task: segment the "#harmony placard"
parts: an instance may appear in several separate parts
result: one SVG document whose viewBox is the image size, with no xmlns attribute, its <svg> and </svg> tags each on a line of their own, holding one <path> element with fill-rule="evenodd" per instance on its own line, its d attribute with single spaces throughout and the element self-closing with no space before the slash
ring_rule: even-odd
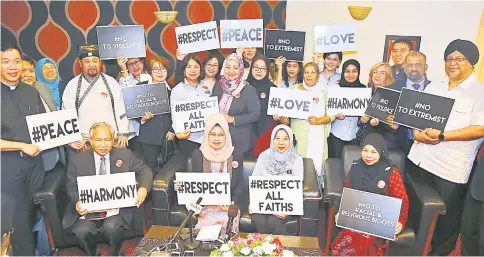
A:
<svg viewBox="0 0 484 257">
<path fill-rule="evenodd" d="M 120 56 L 123 56 L 127 58 L 142 57 L 146 57 L 146 49 L 145 44 L 144 29 L 143 25 L 121 25 L 117 26 L 96 26 L 97 31 L 100 59 L 103 60 L 116 59 Z"/>
<path fill-rule="evenodd" d="M 339 87 L 335 88 L 328 88 L 327 113 L 329 115 L 336 115 L 340 113 L 346 116 L 360 116 L 364 115 L 365 111 L 370 104 L 371 98 L 371 88 L 342 88 Z"/>
</svg>

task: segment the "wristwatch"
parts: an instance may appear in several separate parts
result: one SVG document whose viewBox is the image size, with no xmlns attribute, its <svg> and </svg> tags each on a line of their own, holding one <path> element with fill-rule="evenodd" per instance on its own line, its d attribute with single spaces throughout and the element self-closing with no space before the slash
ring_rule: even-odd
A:
<svg viewBox="0 0 484 257">
<path fill-rule="evenodd" d="M 445 131 L 441 131 L 438 138 L 439 138 L 439 141 L 445 141 L 444 132 Z"/>
</svg>

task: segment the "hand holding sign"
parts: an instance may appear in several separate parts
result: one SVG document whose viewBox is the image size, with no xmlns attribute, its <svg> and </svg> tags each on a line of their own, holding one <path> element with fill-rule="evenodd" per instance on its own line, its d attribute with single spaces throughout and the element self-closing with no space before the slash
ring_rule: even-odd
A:
<svg viewBox="0 0 484 257">
<path fill-rule="evenodd" d="M 138 209 L 145 200 L 147 196 L 147 189 L 143 187 L 140 187 L 138 190 L 136 201 L 136 207 L 137 205 Z"/>
<path fill-rule="evenodd" d="M 81 207 L 81 203 L 79 200 L 76 204 L 76 211 L 80 214 L 78 215 L 83 216 L 89 213 L 90 212 L 86 209 Z"/>
<path fill-rule="evenodd" d="M 180 140 L 186 140 L 190 137 L 191 133 L 190 129 L 188 129 L 184 131 L 179 133 L 176 133 L 176 137 Z"/>
<path fill-rule="evenodd" d="M 22 147 L 22 152 L 23 152 L 29 156 L 31 157 L 35 157 L 35 156 L 39 155 L 42 150 L 37 146 L 32 144 L 23 144 Z"/>
<path fill-rule="evenodd" d="M 438 134 L 436 138 L 433 138 L 431 137 L 426 133 L 433 129 L 429 128 L 428 128 L 422 131 L 414 130 L 414 140 L 420 143 L 431 144 L 433 144 L 434 145 L 439 143 Z M 436 132 L 430 134 L 433 136 L 435 136 L 434 133 Z M 439 133 L 440 135 L 440 132 Z"/>
<path fill-rule="evenodd" d="M 185 56 L 187 55 L 183 53 L 179 50 L 181 49 L 177 49 L 176 52 L 176 56 L 177 60 L 182 61 L 183 61 Z"/>
</svg>

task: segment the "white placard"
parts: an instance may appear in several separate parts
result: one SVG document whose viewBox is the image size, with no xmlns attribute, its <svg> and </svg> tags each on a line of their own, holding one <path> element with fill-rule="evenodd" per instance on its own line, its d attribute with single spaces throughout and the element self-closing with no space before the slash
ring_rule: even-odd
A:
<svg viewBox="0 0 484 257">
<path fill-rule="evenodd" d="M 269 97 L 267 115 L 277 115 L 285 117 L 302 119 L 306 119 L 314 114 L 315 109 L 322 106 L 324 112 L 324 98 L 321 92 L 315 92 L 299 90 L 279 88 L 271 87 Z"/>
<path fill-rule="evenodd" d="M 79 130 L 79 124 L 77 114 L 74 109 L 66 109 L 68 110 L 63 110 L 27 116 L 26 120 L 32 144 L 37 145 L 40 149 L 44 150 L 56 147 L 78 141 L 83 139 Z"/>
<path fill-rule="evenodd" d="M 271 214 L 298 215 L 304 215 L 303 200 L 303 178 L 300 176 L 249 176 L 250 209 L 252 213 Z"/>
<path fill-rule="evenodd" d="M 175 133 L 179 133 L 189 129 L 193 132 L 204 131 L 205 123 L 209 115 L 216 113 L 219 113 L 218 101 L 218 97 L 209 97 L 198 100 L 191 100 L 177 101 L 171 102 L 172 118 L 173 122 L 173 126 Z"/>
<path fill-rule="evenodd" d="M 335 115 L 341 113 L 346 116 L 363 116 L 365 112 L 371 101 L 371 88 L 328 88 L 327 111 L 328 115 Z"/>
<path fill-rule="evenodd" d="M 220 43 L 218 38 L 218 34 L 216 20 L 208 22 L 190 25 L 177 27 L 175 29 L 176 36 L 178 48 L 181 52 L 185 54 L 199 52 L 214 49 L 220 48 Z"/>
<path fill-rule="evenodd" d="M 220 20 L 220 26 L 221 48 L 228 48 L 251 47 L 263 47 L 263 19 L 248 19 L 244 20 Z"/>
<path fill-rule="evenodd" d="M 200 205 L 231 205 L 231 196 L 230 173 L 198 173 L 176 172 L 176 181 L 181 183 L 181 187 L 177 191 L 178 204 L 184 205 L 196 202 L 202 196 L 202 201 Z"/>
<path fill-rule="evenodd" d="M 341 24 L 339 25 L 334 25 L 314 26 L 315 52 L 323 52 L 321 53 L 333 52 L 350 51 L 357 50 L 356 41 L 356 28 L 357 28 L 355 24 Z"/>
<path fill-rule="evenodd" d="M 98 211 L 116 208 L 121 208 L 135 206 L 137 195 L 137 184 L 135 174 L 134 172 L 126 172 L 122 173 L 110 174 L 105 175 L 83 176 L 77 177 L 79 199 L 82 207 L 90 211 Z"/>
</svg>

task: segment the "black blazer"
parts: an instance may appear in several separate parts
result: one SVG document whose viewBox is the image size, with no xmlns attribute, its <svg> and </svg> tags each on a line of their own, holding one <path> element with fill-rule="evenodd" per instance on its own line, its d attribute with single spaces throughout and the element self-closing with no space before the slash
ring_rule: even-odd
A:
<svg viewBox="0 0 484 257">
<path fill-rule="evenodd" d="M 89 149 L 82 152 L 76 153 L 70 156 L 67 171 L 67 184 L 66 186 L 69 202 L 66 207 L 66 211 L 62 223 L 64 229 L 71 227 L 77 220 L 80 217 L 78 213 L 75 209 L 75 205 L 79 200 L 79 196 L 77 184 L 77 177 L 82 176 L 89 176 L 96 175 L 95 163 L 93 149 Z M 152 171 L 144 162 L 137 158 L 135 156 L 130 150 L 122 148 L 113 148 L 110 153 L 110 174 L 129 172 L 135 172 L 138 185 L 138 188 L 143 187 L 150 191 L 153 181 Z M 126 221 L 130 225 L 133 217 L 133 207 L 120 209 L 120 214 Z M 121 168 L 116 166 L 116 160 L 122 160 Z"/>
<path fill-rule="evenodd" d="M 260 111 L 261 109 L 256 90 L 252 85 L 248 84 L 241 91 L 239 99 L 234 97 L 227 115 L 234 116 L 235 124 L 229 124 L 230 133 L 232 137 L 233 144 L 237 151 L 244 153 L 252 149 L 254 141 L 254 126 L 261 116 Z M 212 96 L 217 96 L 220 104 L 223 93 L 220 83 L 216 82 L 212 92 Z"/>
<path fill-rule="evenodd" d="M 234 149 L 233 156 L 233 161 L 238 163 L 238 168 L 232 168 L 231 183 L 231 198 L 237 205 L 243 196 L 243 192 L 244 188 L 243 186 L 244 182 L 243 175 L 243 154 Z M 203 155 L 200 149 L 197 149 L 193 151 L 191 158 L 192 166 L 192 170 L 189 172 L 196 172 L 203 173 Z M 233 164 L 228 163 L 229 166 Z"/>
</svg>

